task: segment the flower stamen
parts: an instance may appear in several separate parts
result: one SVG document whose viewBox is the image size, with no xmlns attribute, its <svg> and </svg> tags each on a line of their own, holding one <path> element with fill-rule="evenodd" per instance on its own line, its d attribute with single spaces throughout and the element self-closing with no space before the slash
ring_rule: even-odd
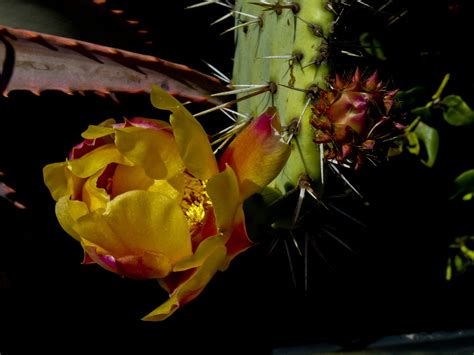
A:
<svg viewBox="0 0 474 355">
<path fill-rule="evenodd" d="M 206 185 L 207 181 L 198 179 L 188 173 L 184 173 L 185 180 L 183 197 L 181 203 L 181 208 L 183 211 L 189 226 L 191 234 L 200 227 L 205 217 L 207 208 L 212 206 L 212 203 L 206 190 Z"/>
</svg>

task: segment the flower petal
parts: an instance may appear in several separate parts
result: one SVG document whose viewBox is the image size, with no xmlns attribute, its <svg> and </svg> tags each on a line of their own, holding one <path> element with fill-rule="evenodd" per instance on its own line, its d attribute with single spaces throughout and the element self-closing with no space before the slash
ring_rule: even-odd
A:
<svg viewBox="0 0 474 355">
<path fill-rule="evenodd" d="M 49 190 L 54 200 L 57 201 L 64 196 L 70 196 L 71 192 L 68 185 L 67 170 L 67 162 L 60 162 L 46 165 L 43 169 L 43 174 L 45 183 Z"/>
<path fill-rule="evenodd" d="M 55 208 L 55 212 L 59 223 L 64 230 L 71 236 L 76 240 L 80 240 L 80 236 L 74 228 L 74 226 L 78 219 L 89 213 L 89 209 L 85 203 L 81 201 L 70 200 L 68 196 L 63 196 L 57 201 Z"/>
<path fill-rule="evenodd" d="M 178 145 L 181 156 L 187 169 L 193 176 L 202 180 L 207 180 L 218 172 L 217 164 L 209 142 L 209 138 L 201 125 L 184 107 L 181 103 L 162 89 L 154 85 L 152 89 L 151 98 L 152 104 L 157 108 L 171 111 L 172 115 L 170 119 L 176 141 Z"/>
<path fill-rule="evenodd" d="M 238 135 L 232 142 L 223 154 L 219 164 L 221 170 L 225 168 L 226 164 L 232 167 L 235 172 L 239 182 L 241 199 L 243 200 L 262 189 L 276 177 L 286 162 L 290 154 L 290 146 L 281 140 L 278 115 L 274 108 L 270 108 L 257 118 Z"/>
<path fill-rule="evenodd" d="M 228 233 L 232 230 L 235 217 L 240 200 L 238 183 L 236 175 L 231 167 L 227 166 L 224 171 L 212 177 L 207 184 L 207 191 L 212 202 L 216 216 L 219 229 L 222 233 Z"/>
<path fill-rule="evenodd" d="M 83 178 L 87 178 L 93 175 L 111 163 L 117 163 L 127 165 L 133 165 L 133 163 L 123 156 L 113 144 L 106 144 L 86 154 L 78 159 L 68 161 L 68 168 L 77 176 Z"/>
<path fill-rule="evenodd" d="M 184 171 L 184 166 L 180 158 L 178 147 L 172 134 L 166 130 L 161 130 L 139 127 L 116 128 L 115 139 L 115 143 L 118 149 L 124 156 L 137 165 L 142 166 L 149 177 L 156 179 L 166 179 L 174 176 Z"/>
<path fill-rule="evenodd" d="M 138 166 L 130 166 L 118 165 L 113 176 L 111 193 L 111 197 L 114 198 L 119 195 L 132 190 L 141 190 L 154 192 L 158 192 L 167 196 L 179 203 L 182 198 L 184 187 L 184 177 L 181 173 L 167 180 L 154 180 L 147 175 L 142 167 Z"/>
<path fill-rule="evenodd" d="M 219 271 L 225 271 L 228 267 L 233 258 L 242 252 L 254 245 L 254 243 L 249 239 L 246 231 L 244 214 L 242 206 L 239 206 L 231 235 L 228 239 L 226 243 L 227 253 L 225 260 Z"/>
<path fill-rule="evenodd" d="M 105 189 L 97 187 L 97 181 L 101 175 L 102 175 L 106 168 L 104 168 L 98 172 L 88 179 L 86 181 L 83 186 L 82 193 L 82 201 L 85 202 L 91 212 L 101 208 L 105 209 L 110 199 L 109 195 Z"/>
<path fill-rule="evenodd" d="M 115 120 L 111 119 L 110 119 L 103 122 L 99 125 L 89 125 L 86 131 L 84 131 L 81 135 L 83 138 L 88 139 L 95 139 L 110 135 L 114 133 L 114 130 L 112 126 L 115 124 Z"/>
<path fill-rule="evenodd" d="M 117 258 L 114 257 L 98 246 L 85 240 L 82 240 L 82 245 L 89 258 L 102 267 L 107 270 L 125 276 L 137 279 L 160 278 L 166 277 L 171 271 L 171 264 L 168 258 L 164 255 L 145 252 L 141 255 L 130 255 Z"/>
<path fill-rule="evenodd" d="M 167 196 L 159 193 L 135 190 L 119 195 L 108 204 L 104 214 L 98 212 L 87 215 L 78 220 L 74 227 L 82 238 L 97 245 L 106 250 L 116 258 L 129 255 L 141 255 L 145 252 L 166 255 L 173 264 L 179 260 L 192 254 L 191 241 L 187 224 L 183 213 L 178 204 Z"/>
<path fill-rule="evenodd" d="M 198 296 L 203 290 L 210 280 L 220 268 L 226 256 L 226 248 L 222 245 L 218 245 L 212 252 L 203 263 L 201 267 L 197 268 L 195 272 L 183 283 L 174 290 L 169 299 L 156 309 L 142 319 L 146 321 L 160 321 L 165 319 L 177 310 L 181 306 L 189 302 Z"/>
<path fill-rule="evenodd" d="M 224 239 L 220 236 L 214 236 L 208 238 L 201 242 L 194 254 L 187 258 L 185 258 L 176 263 L 173 268 L 173 272 L 178 272 L 201 266 L 206 260 L 214 251 L 217 247 L 225 244 Z"/>
</svg>

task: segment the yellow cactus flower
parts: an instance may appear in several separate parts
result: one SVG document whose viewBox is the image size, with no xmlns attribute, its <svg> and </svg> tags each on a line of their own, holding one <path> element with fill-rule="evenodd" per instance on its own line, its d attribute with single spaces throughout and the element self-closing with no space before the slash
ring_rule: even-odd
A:
<svg viewBox="0 0 474 355">
<path fill-rule="evenodd" d="M 194 117 L 174 98 L 158 87 L 154 87 L 151 98 L 154 106 L 160 109 L 171 111 L 170 123 L 144 118 L 135 118 L 119 124 L 109 120 L 97 126 L 90 126 L 82 135 L 85 141 L 73 148 L 66 161 L 44 166 L 44 180 L 56 202 L 56 214 L 60 224 L 66 232 L 81 243 L 85 253 L 85 262 L 94 262 L 108 270 L 127 277 L 142 279 L 155 278 L 170 295 L 169 300 L 147 315 L 143 320 L 161 320 L 166 318 L 182 305 L 197 297 L 216 272 L 227 268 L 232 258 L 253 244 L 247 236 L 242 205 L 245 198 L 259 191 L 275 177 L 288 158 L 289 148 L 281 139 L 275 110 L 271 109 L 253 121 L 229 146 L 218 163 L 212 151 L 206 132 Z"/>
</svg>

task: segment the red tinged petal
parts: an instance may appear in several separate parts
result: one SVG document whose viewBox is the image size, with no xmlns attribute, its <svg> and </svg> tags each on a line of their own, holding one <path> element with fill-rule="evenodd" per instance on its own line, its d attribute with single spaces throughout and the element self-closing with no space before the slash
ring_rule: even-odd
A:
<svg viewBox="0 0 474 355">
<path fill-rule="evenodd" d="M 95 149 L 103 145 L 110 143 L 110 139 L 108 140 L 104 138 L 98 138 L 96 139 L 86 139 L 82 142 L 73 147 L 68 156 L 68 159 L 71 160 L 77 159 L 81 157 Z"/>
<path fill-rule="evenodd" d="M 254 244 L 248 237 L 245 225 L 245 220 L 244 213 L 241 207 L 237 212 L 235 225 L 231 235 L 226 244 L 227 254 L 223 265 L 220 270 L 223 271 L 228 268 L 229 264 L 235 256 L 236 256 L 254 245 Z"/>
<path fill-rule="evenodd" d="M 276 177 L 286 162 L 290 154 L 290 149 L 289 145 L 283 142 L 280 135 L 281 131 L 278 115 L 275 108 L 269 108 L 266 112 L 259 116 L 236 137 L 223 154 L 220 160 L 219 167 L 222 172 L 228 164 L 233 169 L 237 177 L 240 189 L 240 194 L 242 201 L 255 193 L 258 192 Z"/>
<path fill-rule="evenodd" d="M 217 246 L 200 267 L 196 268 L 194 272 L 184 275 L 189 277 L 184 282 L 179 284 L 172 292 L 169 299 L 156 309 L 142 319 L 144 320 L 149 321 L 158 321 L 166 319 L 172 314 L 181 306 L 189 302 L 198 296 L 216 273 L 221 267 L 226 256 L 226 247 L 222 246 Z"/>
</svg>

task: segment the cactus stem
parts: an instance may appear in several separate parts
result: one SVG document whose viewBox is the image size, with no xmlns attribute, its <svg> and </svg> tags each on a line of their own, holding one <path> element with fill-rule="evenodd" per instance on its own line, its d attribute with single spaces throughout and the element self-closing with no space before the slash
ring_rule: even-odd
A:
<svg viewBox="0 0 474 355">
<path fill-rule="evenodd" d="M 322 27 L 318 25 L 307 21 L 298 16 L 296 16 L 296 18 L 306 24 L 312 33 L 317 37 L 327 40 L 327 37 L 324 35 Z"/>
</svg>

